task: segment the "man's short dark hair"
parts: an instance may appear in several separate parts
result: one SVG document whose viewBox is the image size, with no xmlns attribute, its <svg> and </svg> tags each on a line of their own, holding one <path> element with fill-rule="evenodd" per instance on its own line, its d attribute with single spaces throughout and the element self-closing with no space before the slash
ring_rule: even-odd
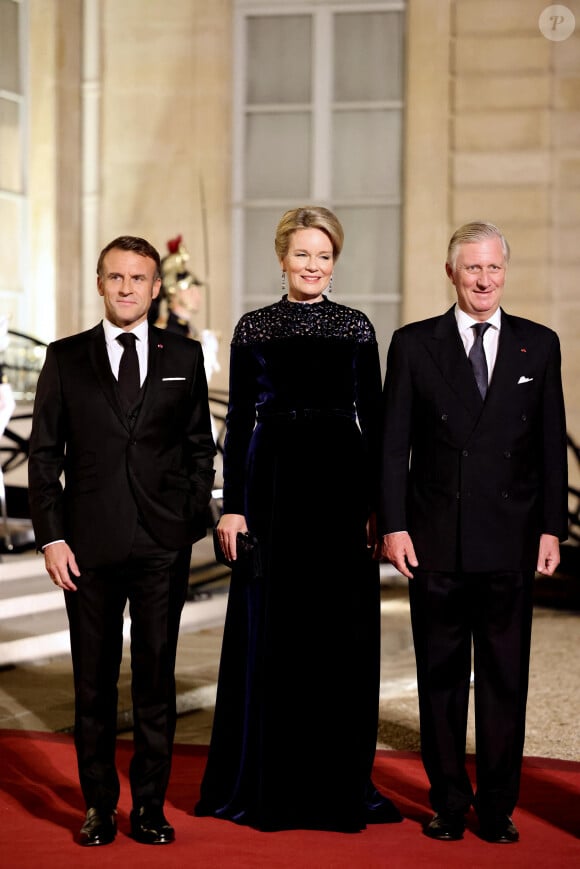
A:
<svg viewBox="0 0 580 869">
<path fill-rule="evenodd" d="M 97 274 L 101 279 L 103 276 L 103 264 L 106 254 L 113 249 L 117 249 L 132 252 L 144 257 L 152 259 L 156 264 L 155 280 L 161 280 L 161 260 L 160 255 L 156 248 L 143 238 L 128 235 L 126 236 L 121 236 L 108 243 L 100 253 L 97 265 Z"/>
</svg>

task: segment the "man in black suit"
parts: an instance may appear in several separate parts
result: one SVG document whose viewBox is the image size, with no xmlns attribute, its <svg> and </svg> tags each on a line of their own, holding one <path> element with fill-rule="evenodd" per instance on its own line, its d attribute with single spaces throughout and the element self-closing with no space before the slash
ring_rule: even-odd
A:
<svg viewBox="0 0 580 869">
<path fill-rule="evenodd" d="M 557 334 L 542 325 L 505 313 L 500 307 L 510 249 L 500 230 L 492 224 L 475 222 L 458 228 L 449 244 L 446 271 L 457 292 L 457 303 L 443 315 L 408 325 L 394 332 L 388 354 L 385 388 L 381 514 L 382 554 L 408 579 L 418 682 L 422 755 L 430 786 L 430 798 L 435 814 L 424 832 L 436 840 L 462 839 L 466 813 L 473 802 L 478 814 L 483 839 L 508 844 L 520 836 L 510 817 L 517 802 L 524 742 L 532 613 L 532 588 L 535 570 L 551 576 L 559 563 L 559 541 L 567 537 L 567 482 L 566 431 Z M 472 643 L 474 652 L 477 789 L 475 795 L 466 771 L 465 758 Z"/>
<path fill-rule="evenodd" d="M 31 515 L 38 548 L 44 552 L 46 568 L 53 582 L 64 591 L 69 622 L 75 687 L 75 736 L 80 782 L 88 813 L 79 836 L 82 845 L 105 845 L 115 838 L 119 780 L 115 765 L 118 678 L 122 655 L 124 607 L 130 605 L 134 752 L 130 769 L 132 799 L 131 832 L 136 840 L 152 845 L 172 842 L 175 834 L 162 809 L 170 772 L 176 717 L 174 669 L 180 617 L 187 590 L 192 544 L 206 534 L 215 450 L 212 434 L 201 344 L 147 325 L 147 312 L 161 285 L 159 252 L 144 239 L 124 235 L 106 246 L 98 259 L 97 288 L 104 301 L 105 319 L 95 328 L 50 344 L 37 387 L 30 444 L 29 489 Z"/>
</svg>

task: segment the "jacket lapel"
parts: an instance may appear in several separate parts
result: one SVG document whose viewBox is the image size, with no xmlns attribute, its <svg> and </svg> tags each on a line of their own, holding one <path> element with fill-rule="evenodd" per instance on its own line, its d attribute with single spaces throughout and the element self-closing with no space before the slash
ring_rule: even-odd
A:
<svg viewBox="0 0 580 869">
<path fill-rule="evenodd" d="M 126 429 L 130 431 L 130 425 L 122 405 L 115 378 L 112 371 L 106 347 L 106 341 L 103 327 L 101 323 L 92 330 L 90 335 L 89 354 L 94 373 L 99 385 L 114 411 Z"/>
<path fill-rule="evenodd" d="M 106 346 L 104 331 L 101 323 L 92 330 L 90 337 L 89 352 L 93 369 L 100 386 L 112 407 L 125 428 L 130 431 L 138 427 L 151 405 L 155 403 L 155 394 L 160 378 L 159 374 L 163 350 L 163 331 L 153 327 L 149 327 L 148 340 L 148 369 L 146 378 L 142 389 L 140 410 L 132 427 L 123 409 L 118 390 L 116 380 L 112 372 Z"/>
<path fill-rule="evenodd" d="M 522 342 L 513 327 L 511 319 L 502 309 L 501 316 L 501 328 L 499 337 L 498 350 L 495 365 L 488 392 L 486 405 L 498 398 L 505 404 L 506 392 L 515 386 L 522 367 Z"/>
<path fill-rule="evenodd" d="M 453 306 L 441 317 L 437 319 L 433 333 L 428 345 L 428 349 L 446 381 L 473 416 L 479 416 L 484 406 L 468 359 L 458 330 Z"/>
<path fill-rule="evenodd" d="M 140 409 L 133 428 L 136 430 L 146 417 L 151 407 L 155 405 L 155 399 L 160 379 L 159 373 L 161 365 L 163 349 L 163 331 L 150 326 L 148 333 L 148 352 L 147 375 L 142 388 Z"/>
</svg>

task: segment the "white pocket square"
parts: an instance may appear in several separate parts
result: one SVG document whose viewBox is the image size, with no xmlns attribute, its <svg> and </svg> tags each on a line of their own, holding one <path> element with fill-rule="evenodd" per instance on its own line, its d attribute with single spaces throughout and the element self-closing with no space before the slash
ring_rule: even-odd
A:
<svg viewBox="0 0 580 869">
<path fill-rule="evenodd" d="M 531 377 L 520 376 L 519 380 L 518 381 L 518 385 L 521 384 L 530 382 L 535 378 Z"/>
<path fill-rule="evenodd" d="M 163 382 L 168 381 L 184 381 L 187 379 L 184 377 L 163 377 L 162 380 Z"/>
</svg>

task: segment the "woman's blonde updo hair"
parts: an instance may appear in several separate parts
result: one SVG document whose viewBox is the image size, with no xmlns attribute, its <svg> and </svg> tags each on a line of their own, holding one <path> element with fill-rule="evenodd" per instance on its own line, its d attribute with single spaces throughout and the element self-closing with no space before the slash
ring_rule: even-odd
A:
<svg viewBox="0 0 580 869">
<path fill-rule="evenodd" d="M 344 232 L 341 224 L 337 217 L 327 208 L 320 206 L 307 206 L 288 210 L 282 217 L 278 224 L 275 237 L 275 250 L 279 260 L 284 259 L 288 253 L 291 237 L 296 230 L 308 228 L 319 229 L 327 235 L 332 244 L 334 262 L 338 259 L 343 246 Z"/>
</svg>

